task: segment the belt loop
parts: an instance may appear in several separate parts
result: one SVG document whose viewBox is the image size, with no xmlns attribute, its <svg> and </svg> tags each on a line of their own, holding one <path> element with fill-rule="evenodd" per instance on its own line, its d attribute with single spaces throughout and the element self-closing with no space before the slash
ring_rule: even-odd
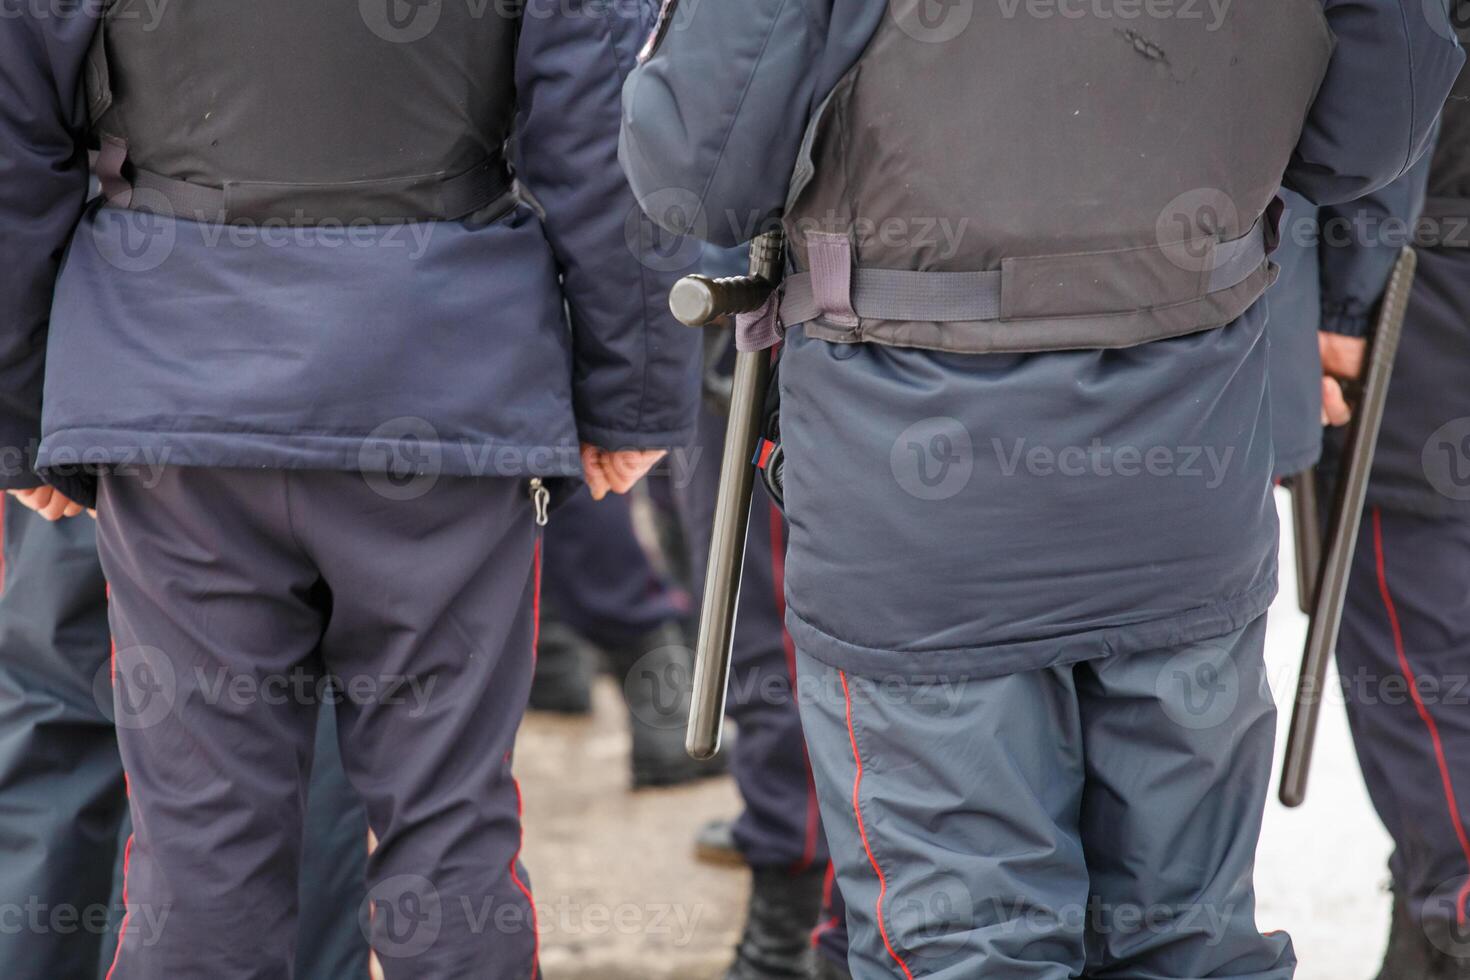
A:
<svg viewBox="0 0 1470 980">
<path fill-rule="evenodd" d="M 847 234 L 811 232 L 806 237 L 815 304 L 822 318 L 841 326 L 855 329 L 860 322 L 853 306 L 852 293 L 852 270 L 853 266 L 851 240 Z"/>
<path fill-rule="evenodd" d="M 752 352 L 771 348 L 780 342 L 784 334 L 784 328 L 781 319 L 782 288 L 778 288 L 772 291 L 760 308 L 749 313 L 738 314 L 736 318 L 736 350 L 742 352 Z"/>
</svg>

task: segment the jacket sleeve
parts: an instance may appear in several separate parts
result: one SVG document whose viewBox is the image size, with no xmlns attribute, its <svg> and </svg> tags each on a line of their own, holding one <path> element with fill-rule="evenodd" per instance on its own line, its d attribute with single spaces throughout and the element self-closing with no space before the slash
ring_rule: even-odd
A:
<svg viewBox="0 0 1470 980">
<path fill-rule="evenodd" d="M 661 233 L 640 211 L 616 159 L 620 90 L 652 20 L 647 1 L 608 4 L 599 0 L 527 0 L 517 55 L 518 123 L 518 175 L 540 207 L 547 236 L 558 263 L 570 321 L 574 359 L 573 395 L 580 439 L 608 448 L 672 448 L 690 440 L 697 415 L 699 332 L 681 326 L 668 311 L 667 297 L 674 280 L 696 269 L 698 244 Z"/>
<path fill-rule="evenodd" d="M 876 29 L 886 5 L 857 0 L 681 0 L 666 38 L 653 56 L 633 72 L 624 88 L 621 160 L 639 200 L 660 225 L 727 247 L 749 240 L 781 210 L 809 117 L 859 55 Z"/>
<path fill-rule="evenodd" d="M 38 486 L 43 482 L 31 468 L 39 441 L 45 353 L 53 291 L 62 253 L 76 226 L 86 197 L 88 174 L 84 139 L 83 72 L 87 52 L 96 27 L 94 3 L 44 9 L 28 4 L 0 16 L 0 488 L 13 489 Z"/>
<path fill-rule="evenodd" d="M 1324 0 L 1324 11 L 1336 41 L 1335 51 L 1285 178 L 1286 185 L 1319 205 L 1351 201 L 1391 182 L 1412 167 L 1430 146 L 1438 116 L 1465 59 L 1442 0 Z"/>
<path fill-rule="evenodd" d="M 1320 213 L 1321 240 L 1320 263 L 1322 317 L 1321 330 L 1356 337 L 1366 336 L 1401 249 L 1413 243 L 1414 229 L 1422 209 L 1430 164 L 1428 153 L 1402 177 L 1350 205 L 1324 207 Z"/>
</svg>

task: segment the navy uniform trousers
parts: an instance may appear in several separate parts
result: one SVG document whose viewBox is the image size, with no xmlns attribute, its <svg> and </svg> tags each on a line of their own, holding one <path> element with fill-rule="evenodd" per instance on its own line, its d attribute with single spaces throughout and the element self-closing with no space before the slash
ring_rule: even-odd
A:
<svg viewBox="0 0 1470 980">
<path fill-rule="evenodd" d="M 1263 664 L 1263 616 L 1237 632 L 1200 643 L 988 678 L 871 678 L 833 668 L 803 653 L 798 658 L 802 714 L 851 935 L 849 967 L 855 980 L 895 977 L 970 980 L 980 975 L 1017 980 L 1231 977 L 1237 980 L 1288 980 L 1296 968 L 1289 938 L 1258 934 L 1250 875 L 1268 784 L 1276 713 Z"/>
<path fill-rule="evenodd" d="M 129 926 L 124 929 L 113 980 L 276 980 L 287 975 L 301 932 L 296 885 L 319 706 L 335 701 L 343 766 L 380 844 L 367 862 L 367 897 L 358 911 L 389 980 L 475 977 L 526 980 L 536 973 L 536 923 L 527 876 L 520 862 L 520 793 L 510 770 L 513 739 L 528 696 L 534 646 L 536 529 L 524 481 L 440 477 L 409 488 L 346 472 L 170 468 L 151 478 L 103 475 L 99 499 L 99 551 L 111 589 L 116 699 L 132 718 L 118 733 L 134 817 L 126 883 Z M 131 926 L 161 909 L 169 916 L 155 936 Z"/>
<path fill-rule="evenodd" d="M 1362 523 L 1336 656 L 1356 751 L 1374 805 L 1396 845 L 1390 864 L 1395 886 L 1430 938 L 1445 951 L 1465 955 L 1470 913 L 1470 709 L 1470 523 L 1461 516 L 1430 516 L 1372 507 Z"/>
<path fill-rule="evenodd" d="M 124 778 L 113 721 L 106 587 L 98 561 L 94 521 L 85 517 L 50 524 L 14 502 L 4 508 L 4 583 L 0 593 L 0 855 L 0 960 L 6 980 L 84 980 L 104 976 L 111 963 L 120 920 L 120 842 L 130 831 Z M 300 898 L 306 938 L 296 953 L 296 976 L 312 980 L 366 976 L 368 946 L 355 918 L 363 896 L 366 827 L 360 807 L 345 781 L 334 743 L 332 718 L 323 715 L 311 788 Z"/>
<path fill-rule="evenodd" d="M 827 863 L 828 853 L 794 692 L 795 650 L 785 629 L 784 567 L 785 525 L 781 514 L 758 480 L 752 507 L 738 607 L 727 712 L 739 729 L 730 764 L 745 807 L 733 826 L 734 839 L 749 865 L 763 867 L 784 867 L 796 874 Z M 683 498 L 694 568 L 701 592 L 715 503 L 726 419 L 702 409 L 698 434 L 699 456 Z"/>
</svg>

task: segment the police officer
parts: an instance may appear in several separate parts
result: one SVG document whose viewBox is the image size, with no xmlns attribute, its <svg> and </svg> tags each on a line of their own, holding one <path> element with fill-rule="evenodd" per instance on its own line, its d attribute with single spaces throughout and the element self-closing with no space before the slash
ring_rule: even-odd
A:
<svg viewBox="0 0 1470 980">
<path fill-rule="evenodd" d="M 0 587 L 0 746 L 0 795 L 7 801 L 0 814 L 5 870 L 0 876 L 0 904 L 9 919 L 0 933 L 0 960 L 11 980 L 102 977 L 111 965 L 121 914 L 113 869 L 122 864 L 119 842 L 128 835 L 127 802 L 111 698 L 106 586 L 98 563 L 94 523 L 86 518 L 51 524 L 14 502 L 4 509 L 3 583 Z M 300 900 L 304 922 L 303 941 L 296 953 L 295 976 L 312 980 L 366 975 L 368 948 L 356 918 L 364 897 L 363 870 L 367 855 L 367 829 L 362 810 L 343 775 L 330 709 L 322 714 L 308 802 Z M 124 704 L 123 727 L 147 718 L 148 706 Z M 163 929 L 167 919 L 155 916 L 144 928 Z"/>
<path fill-rule="evenodd" d="M 1454 664 L 1429 661 L 1422 670 L 1399 658 L 1377 570 L 1385 534 L 1404 544 L 1401 574 L 1411 594 L 1425 597 L 1425 611 L 1455 608 L 1455 590 L 1470 572 L 1453 535 L 1433 521 L 1427 530 L 1420 512 L 1437 513 L 1445 500 L 1427 484 L 1419 450 L 1411 461 L 1403 449 L 1410 443 L 1428 444 L 1432 429 L 1445 422 L 1457 386 L 1442 378 L 1438 388 L 1424 383 L 1438 360 L 1470 354 L 1452 349 L 1458 321 L 1426 314 L 1426 298 L 1443 280 L 1432 271 L 1411 293 L 1411 308 L 1380 439 L 1381 451 L 1369 487 L 1370 508 L 1361 528 L 1336 655 L 1353 735 L 1375 806 L 1400 843 L 1394 857 L 1395 911 L 1383 980 L 1457 975 L 1445 952 L 1453 949 L 1454 901 L 1432 889 L 1453 877 L 1463 858 L 1444 795 L 1424 792 L 1440 771 L 1430 766 L 1436 738 L 1422 739 L 1426 719 L 1433 722 L 1428 698 L 1454 685 Z M 1411 243 L 1431 169 L 1427 157 L 1399 180 L 1349 205 L 1321 208 L 1295 206 L 1296 224 L 1287 223 L 1278 254 L 1283 274 L 1271 291 L 1273 432 L 1279 476 L 1298 474 L 1317 463 L 1323 452 L 1323 424 L 1341 425 L 1352 416 L 1335 377 L 1324 403 L 1322 366 L 1341 379 L 1359 376 L 1370 324 L 1400 250 Z M 1321 498 L 1329 500 L 1341 458 L 1341 435 L 1328 438 L 1325 465 L 1315 473 Z M 1452 97 L 1444 116 L 1451 124 L 1461 108 Z M 1436 858 L 1420 842 L 1439 837 Z M 1449 145 L 1441 140 L 1434 159 L 1450 157 Z M 1429 248 L 1445 249 L 1452 243 L 1437 238 Z M 1442 230 L 1431 220 L 1424 230 Z"/>
<path fill-rule="evenodd" d="M 538 536 L 555 483 L 584 476 L 594 497 L 626 490 L 692 427 L 696 351 L 663 308 L 670 264 L 642 259 L 655 237 L 638 215 L 614 158 L 619 83 L 648 23 L 640 10 L 599 4 L 355 4 L 204 4 L 31 9 L 0 22 L 0 141 L 6 146 L 0 382 L 5 484 L 52 514 L 97 502 L 99 547 L 110 590 L 119 702 L 160 685 L 171 707 L 151 724 L 118 731 L 133 812 L 128 909 L 170 909 L 157 941 L 144 943 L 130 914 L 113 979 L 287 977 L 299 931 L 295 888 L 319 691 L 337 692 L 342 761 L 379 843 L 368 863 L 368 925 L 387 978 L 528 977 L 537 968 L 535 909 L 520 855 L 520 801 L 510 756 L 531 676 Z M 94 145 L 107 203 L 84 208 L 87 143 Z M 216 699 L 204 682 L 217 679 L 258 696 Z"/>
<path fill-rule="evenodd" d="M 1464 820 L 1470 809 L 1470 720 L 1466 716 L 1467 641 L 1470 637 L 1470 401 L 1464 381 L 1465 364 L 1470 363 L 1470 116 L 1470 79 L 1462 75 L 1446 108 L 1433 160 L 1394 186 L 1410 203 L 1397 212 L 1410 217 L 1428 188 L 1419 229 L 1419 263 L 1368 492 L 1368 506 L 1359 535 L 1337 655 L 1352 736 L 1373 805 L 1395 844 L 1390 869 L 1394 898 L 1393 924 L 1379 980 L 1461 980 L 1470 976 L 1470 827 Z M 1333 473 L 1342 454 L 1342 438 L 1333 432 L 1326 441 L 1323 474 Z M 1365 318 L 1338 317 L 1345 332 L 1363 331 Z M 1461 4 L 1461 38 L 1468 36 Z"/>
<path fill-rule="evenodd" d="M 894 2 L 767 2 L 681 10 L 660 47 L 625 86 L 622 160 L 641 199 L 667 223 L 729 245 L 781 214 L 792 246 L 791 275 L 775 309 L 782 325 L 781 426 L 786 455 L 788 626 L 796 643 L 804 728 L 849 924 L 853 977 L 1291 976 L 1290 939 L 1257 931 L 1250 871 L 1270 767 L 1275 711 L 1264 682 L 1262 617 L 1276 589 L 1264 328 L 1271 203 L 1282 180 L 1318 203 L 1353 198 L 1396 177 L 1421 154 L 1462 57 L 1443 11 L 1427 5 L 1298 2 L 1223 9 L 1214 25 L 1183 13 L 1124 21 L 1103 5 L 1065 12 L 1007 5 Z M 758 347 L 768 322 L 745 334 Z"/>
</svg>

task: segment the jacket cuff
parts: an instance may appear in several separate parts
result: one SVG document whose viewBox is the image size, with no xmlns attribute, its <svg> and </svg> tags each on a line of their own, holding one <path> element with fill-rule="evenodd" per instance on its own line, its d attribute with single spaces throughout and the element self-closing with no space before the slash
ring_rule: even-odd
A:
<svg viewBox="0 0 1470 980">
<path fill-rule="evenodd" d="M 671 450 L 689 445 L 694 441 L 695 429 L 694 424 L 674 430 L 662 431 L 635 431 L 618 428 L 600 426 L 578 418 L 577 425 L 579 440 L 609 450 Z"/>
<path fill-rule="evenodd" d="M 22 471 L 17 471 L 7 468 L 6 472 L 0 473 L 0 491 L 33 489 L 47 484 L 44 480 L 32 470 L 27 468 Z"/>
<path fill-rule="evenodd" d="M 35 452 L 38 441 L 30 426 L 23 421 L 18 421 L 0 426 L 0 490 L 12 490 L 31 489 L 45 485 L 46 481 L 34 470 Z"/>
<path fill-rule="evenodd" d="M 1324 298 L 1322 305 L 1321 330 L 1345 336 L 1361 338 L 1367 336 L 1371 329 L 1373 308 L 1359 300 L 1330 301 Z"/>
<path fill-rule="evenodd" d="M 98 478 L 96 472 L 88 467 L 70 469 L 65 473 L 48 470 L 42 473 L 47 482 L 71 500 L 89 509 L 95 509 L 97 504 L 98 486 Z"/>
</svg>

